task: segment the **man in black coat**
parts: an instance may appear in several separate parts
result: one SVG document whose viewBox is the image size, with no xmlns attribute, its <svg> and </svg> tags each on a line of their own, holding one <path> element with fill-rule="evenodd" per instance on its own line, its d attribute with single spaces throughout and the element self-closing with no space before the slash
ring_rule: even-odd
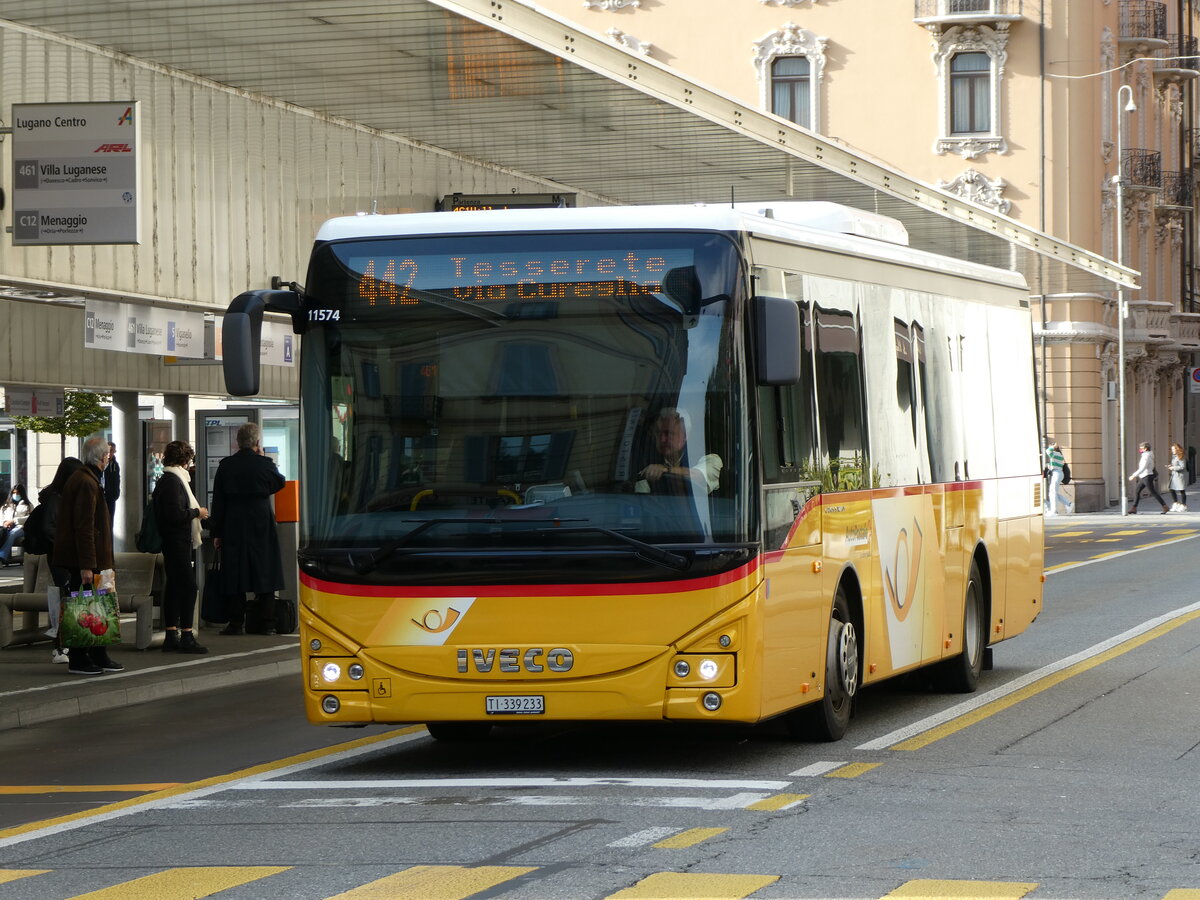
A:
<svg viewBox="0 0 1200 900">
<path fill-rule="evenodd" d="M 221 634 L 273 633 L 275 592 L 285 587 L 278 534 L 270 497 L 285 486 L 285 479 L 271 459 L 262 453 L 260 425 L 248 423 L 237 431 L 238 452 L 220 461 L 213 483 L 211 513 L 208 524 L 216 549 L 221 552 L 220 579 L 222 591 L 230 596 L 229 623 Z M 255 593 L 255 604 L 246 611 L 245 595 Z"/>
<path fill-rule="evenodd" d="M 121 480 L 120 467 L 117 460 L 117 449 L 115 443 L 109 442 L 110 454 L 109 462 L 102 475 L 102 483 L 106 505 L 112 522 L 115 518 L 115 507 L 121 492 Z"/>
</svg>

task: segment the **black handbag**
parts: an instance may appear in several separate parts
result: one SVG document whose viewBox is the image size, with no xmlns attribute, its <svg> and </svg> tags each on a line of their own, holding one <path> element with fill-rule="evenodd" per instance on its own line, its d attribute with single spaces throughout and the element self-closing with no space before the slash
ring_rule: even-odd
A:
<svg viewBox="0 0 1200 900">
<path fill-rule="evenodd" d="M 229 606 L 226 595 L 220 590 L 220 559 L 218 553 L 214 557 L 207 570 L 202 594 L 200 618 L 204 621 L 213 624 L 225 624 L 230 621 Z"/>
<path fill-rule="evenodd" d="M 295 632 L 298 626 L 298 613 L 296 600 L 289 598 L 276 597 L 274 609 L 275 629 L 278 634 L 290 634 Z"/>
</svg>

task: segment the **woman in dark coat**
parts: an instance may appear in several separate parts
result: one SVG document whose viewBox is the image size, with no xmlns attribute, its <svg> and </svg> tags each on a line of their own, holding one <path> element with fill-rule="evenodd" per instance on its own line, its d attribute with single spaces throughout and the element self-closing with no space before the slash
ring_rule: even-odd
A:
<svg viewBox="0 0 1200 900">
<path fill-rule="evenodd" d="M 200 522 L 208 517 L 208 510 L 198 504 L 191 490 L 188 467 L 196 454 L 187 441 L 173 441 L 166 446 L 163 456 L 164 472 L 152 495 L 155 520 L 162 541 L 165 575 L 165 583 L 162 612 L 166 635 L 161 650 L 198 654 L 206 653 L 208 649 L 198 644 L 191 629 L 197 593 L 197 587 L 192 554 L 201 545 Z"/>
<path fill-rule="evenodd" d="M 220 579 L 222 591 L 230 597 L 230 622 L 221 634 L 249 633 L 273 634 L 275 593 L 285 586 L 279 541 L 270 497 L 285 486 L 286 480 L 270 458 L 262 454 L 260 426 L 252 422 L 240 427 L 237 434 L 238 451 L 220 462 L 213 481 L 210 531 L 214 538 L 214 548 L 221 552 Z M 245 596 L 248 592 L 256 595 L 255 605 L 246 622 Z"/>
</svg>

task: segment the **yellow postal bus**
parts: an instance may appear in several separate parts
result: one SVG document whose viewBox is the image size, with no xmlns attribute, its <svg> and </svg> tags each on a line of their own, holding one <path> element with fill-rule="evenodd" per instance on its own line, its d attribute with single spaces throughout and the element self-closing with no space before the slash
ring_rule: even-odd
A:
<svg viewBox="0 0 1200 900">
<path fill-rule="evenodd" d="M 972 691 L 992 645 L 1023 631 L 1041 609 L 1042 521 L 1028 294 L 1021 276 L 909 249 L 898 222 L 829 204 L 779 203 L 759 208 L 684 206 L 445 213 L 337 218 L 320 228 L 304 289 L 250 292 L 235 299 L 224 321 L 225 372 L 231 394 L 258 391 L 258 342 L 264 311 L 288 312 L 302 335 L 301 631 L 308 717 L 318 724 L 424 722 L 441 739 L 480 737 L 491 725 L 540 721 L 656 720 L 754 723 L 780 716 L 796 734 L 836 740 L 845 733 L 860 686 L 929 665 L 947 690 Z"/>
</svg>

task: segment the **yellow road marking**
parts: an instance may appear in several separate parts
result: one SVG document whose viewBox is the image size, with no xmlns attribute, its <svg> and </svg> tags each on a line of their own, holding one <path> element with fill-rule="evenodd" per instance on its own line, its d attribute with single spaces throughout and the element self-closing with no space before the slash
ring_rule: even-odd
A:
<svg viewBox="0 0 1200 900">
<path fill-rule="evenodd" d="M 404 735 L 424 731 L 424 726 L 416 725 L 296 755 L 280 760 L 251 767 L 227 774 L 197 781 L 123 800 L 92 809 L 0 830 L 0 840 L 58 825 L 87 819 L 100 814 L 136 807 L 203 788 L 217 786 L 252 776 L 268 774 L 279 769 L 385 741 Z"/>
<path fill-rule="evenodd" d="M 1134 530 L 1128 530 L 1108 532 L 1108 535 L 1113 537 L 1122 536 L 1132 536 L 1146 533 L 1147 529 L 1136 529 Z"/>
<path fill-rule="evenodd" d="M 52 870 L 40 870 L 0 869 L 0 884 L 2 884 L 33 876 L 47 873 Z"/>
<path fill-rule="evenodd" d="M 1123 555 L 1128 551 L 1123 551 L 1115 550 L 1093 555 L 1089 558 L 1097 560 L 1106 558 L 1112 556 Z"/>
<path fill-rule="evenodd" d="M 1066 680 L 1120 656 L 1200 617 L 1200 610 L 1195 610 L 1128 640 L 1090 658 L 1082 661 L 1016 691 L 942 724 L 922 734 L 896 744 L 890 749 L 901 750 L 915 750 L 920 749 L 1032 697 Z"/>
<path fill-rule="evenodd" d="M 808 798 L 809 794 L 794 794 L 784 793 L 760 800 L 749 805 L 745 808 L 750 810 L 769 811 L 784 809 L 797 804 Z"/>
<path fill-rule="evenodd" d="M 1173 535 L 1187 535 L 1200 533 L 1195 529 L 1174 529 L 1170 530 L 1163 531 L 1164 534 Z"/>
<path fill-rule="evenodd" d="M 37 794 L 70 793 L 114 792 L 143 792 L 158 791 L 179 786 L 183 783 L 150 783 L 148 784 L 84 785 L 14 785 L 6 786 L 0 785 L 0 795 Z"/>
<path fill-rule="evenodd" d="M 1093 534 L 1094 532 L 1090 530 L 1086 530 L 1084 531 L 1053 531 L 1049 532 L 1049 536 L 1054 537 L 1075 537 Z"/>
<path fill-rule="evenodd" d="M 76 896 L 71 900 L 192 900 L 205 897 L 285 871 L 292 867 L 266 866 L 216 867 L 174 868 L 99 890 Z"/>
<path fill-rule="evenodd" d="M 881 763 L 851 763 L 825 774 L 826 778 L 854 778 L 882 765 Z"/>
<path fill-rule="evenodd" d="M 892 900 L 897 897 L 906 900 L 1019 900 L 1037 887 L 1038 883 L 995 882 L 952 880 L 913 880 L 885 896 L 882 900 Z"/>
<path fill-rule="evenodd" d="M 537 867 L 520 867 L 490 866 L 470 867 L 447 865 L 422 865 L 413 867 L 328 898 L 328 900 L 461 900 L 525 874 L 536 871 Z"/>
<path fill-rule="evenodd" d="M 733 900 L 740 900 L 779 880 L 779 876 L 757 875 L 734 875 L 663 872 L 652 874 L 635 885 L 608 896 L 608 900 L 631 898 L 647 898 L 651 900 Z"/>
<path fill-rule="evenodd" d="M 727 831 L 725 827 L 717 828 L 695 828 L 686 830 L 672 837 L 663 840 L 652 845 L 656 849 L 681 849 L 693 846 Z"/>
<path fill-rule="evenodd" d="M 1200 900 L 1200 889 L 1173 889 L 1163 896 L 1163 900 Z"/>
<path fill-rule="evenodd" d="M 1119 538 L 1111 537 L 1113 538 L 1098 538 L 1094 541 L 1095 543 L 1110 542 L 1119 542 Z"/>
</svg>

